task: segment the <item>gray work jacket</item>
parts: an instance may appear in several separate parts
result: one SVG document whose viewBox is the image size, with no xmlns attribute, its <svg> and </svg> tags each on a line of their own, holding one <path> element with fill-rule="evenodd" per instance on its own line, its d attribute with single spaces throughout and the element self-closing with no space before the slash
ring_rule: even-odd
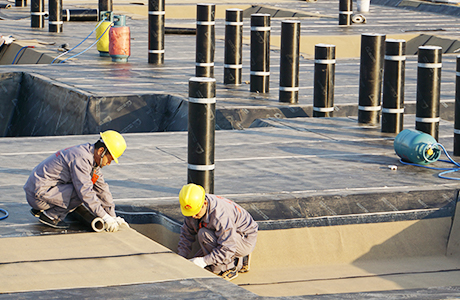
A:
<svg viewBox="0 0 460 300">
<path fill-rule="evenodd" d="M 188 256 L 192 249 L 192 243 L 194 242 L 199 229 L 203 226 L 210 230 L 214 231 L 217 238 L 218 247 L 214 248 L 212 252 L 204 257 L 204 260 L 207 265 L 228 263 L 235 256 L 237 244 L 234 239 L 239 235 L 244 236 L 247 243 L 255 245 L 257 237 L 258 225 L 247 211 L 233 201 L 216 195 L 206 194 L 206 198 L 208 202 L 207 210 L 203 218 L 198 220 L 191 217 L 185 217 L 182 227 L 178 247 L 178 254 L 184 257 Z"/>
<path fill-rule="evenodd" d="M 78 196 L 87 207 L 97 216 L 102 217 L 107 213 L 115 218 L 115 208 L 112 195 L 109 190 L 108 184 L 104 180 L 103 176 L 99 167 L 95 168 L 93 173 L 94 159 L 94 144 L 86 143 L 58 151 L 47 158 L 34 168 L 32 173 L 24 186 L 24 190 L 38 199 L 40 199 L 40 195 L 45 193 L 52 187 L 62 184 L 72 184 Z M 63 206 L 62 200 L 54 199 L 48 199 L 47 202 L 59 206 Z"/>
</svg>

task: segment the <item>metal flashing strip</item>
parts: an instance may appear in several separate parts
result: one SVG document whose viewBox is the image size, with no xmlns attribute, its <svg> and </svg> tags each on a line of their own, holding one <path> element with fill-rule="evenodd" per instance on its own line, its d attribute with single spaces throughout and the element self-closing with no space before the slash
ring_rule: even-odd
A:
<svg viewBox="0 0 460 300">
<path fill-rule="evenodd" d="M 54 25 L 60 25 L 65 23 L 62 21 L 50 21 L 47 23 Z"/>
<path fill-rule="evenodd" d="M 404 108 L 382 108 L 382 113 L 389 113 L 393 114 L 400 113 L 404 113 Z"/>
<path fill-rule="evenodd" d="M 313 107 L 313 111 L 322 112 L 330 112 L 334 111 L 334 107 Z"/>
<path fill-rule="evenodd" d="M 358 109 L 362 111 L 379 111 L 381 110 L 381 106 L 358 106 Z"/>
<path fill-rule="evenodd" d="M 404 61 L 406 60 L 406 56 L 404 54 L 403 56 L 397 55 L 385 55 L 384 58 L 385 60 L 394 61 Z"/>
<path fill-rule="evenodd" d="M 165 15 L 165 11 L 149 11 L 148 14 L 151 15 Z"/>
<path fill-rule="evenodd" d="M 226 20 L 225 25 L 236 26 L 241 26 L 245 23 L 241 22 L 237 22 L 227 21 Z"/>
<path fill-rule="evenodd" d="M 314 61 L 315 65 L 316 63 L 319 64 L 335 64 L 336 62 L 336 60 L 334 59 L 315 59 Z"/>
<path fill-rule="evenodd" d="M 216 98 L 196 98 L 190 97 L 189 96 L 188 101 L 192 103 L 203 104 L 212 104 L 216 103 Z"/>
<path fill-rule="evenodd" d="M 242 69 L 243 65 L 241 64 L 224 64 L 224 68 L 237 69 Z"/>
<path fill-rule="evenodd" d="M 165 53 L 165 52 L 164 48 L 163 50 L 148 50 L 148 52 L 154 54 Z"/>
<path fill-rule="evenodd" d="M 196 61 L 195 65 L 201 67 L 212 67 L 214 66 L 214 62 L 207 63 L 197 62 Z"/>
<path fill-rule="evenodd" d="M 427 123 L 435 123 L 440 121 L 440 118 L 438 117 L 432 118 L 416 117 L 416 122 Z"/>
<path fill-rule="evenodd" d="M 269 76 L 270 74 L 270 72 L 258 71 L 250 71 L 250 75 L 261 76 Z"/>
<path fill-rule="evenodd" d="M 300 90 L 300 88 L 298 87 L 284 87 L 280 86 L 279 89 L 281 91 L 292 92 L 296 92 Z"/>
<path fill-rule="evenodd" d="M 215 21 L 196 21 L 196 25 L 204 25 L 208 26 L 209 25 L 215 25 Z"/>
<path fill-rule="evenodd" d="M 270 31 L 271 29 L 271 27 L 255 26 L 251 26 L 251 31 Z"/>
<path fill-rule="evenodd" d="M 423 68 L 440 68 L 442 67 L 442 63 L 420 63 L 419 61 L 418 66 L 418 67 Z"/>
<path fill-rule="evenodd" d="M 350 11 L 339 11 L 339 14 L 343 14 L 350 15 L 354 12 Z"/>
<path fill-rule="evenodd" d="M 211 171 L 215 169 L 215 164 L 209 165 L 202 165 L 188 164 L 188 168 L 189 170 L 202 171 Z"/>
</svg>

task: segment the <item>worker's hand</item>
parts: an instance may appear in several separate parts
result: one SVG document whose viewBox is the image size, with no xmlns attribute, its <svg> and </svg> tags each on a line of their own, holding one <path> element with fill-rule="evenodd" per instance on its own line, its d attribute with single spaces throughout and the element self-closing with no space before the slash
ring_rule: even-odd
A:
<svg viewBox="0 0 460 300">
<path fill-rule="evenodd" d="M 129 228 L 130 227 L 128 223 L 121 217 L 117 216 L 116 219 L 117 223 L 121 226 L 121 225 L 125 225 Z"/>
<path fill-rule="evenodd" d="M 202 268 L 205 268 L 207 265 L 204 260 L 204 257 L 196 257 L 189 260 L 194 263 L 198 266 Z"/>
<path fill-rule="evenodd" d="M 105 223 L 105 230 L 109 232 L 114 232 L 118 231 L 119 227 L 117 220 L 108 214 L 106 214 L 103 218 L 103 219 Z"/>
</svg>

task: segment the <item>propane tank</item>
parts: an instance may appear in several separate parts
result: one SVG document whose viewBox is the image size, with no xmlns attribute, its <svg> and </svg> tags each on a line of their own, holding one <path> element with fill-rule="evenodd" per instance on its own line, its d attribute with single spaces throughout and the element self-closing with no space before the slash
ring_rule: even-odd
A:
<svg viewBox="0 0 460 300">
<path fill-rule="evenodd" d="M 105 19 L 96 30 L 96 39 L 99 39 L 97 43 L 97 50 L 99 51 L 100 55 L 101 56 L 105 57 L 109 57 L 109 32 L 108 27 L 112 25 L 113 19 L 113 12 L 109 11 L 101 11 L 100 14 L 100 20 L 101 20 Z M 98 38 L 101 37 L 100 39 Z"/>
<path fill-rule="evenodd" d="M 407 162 L 412 162 L 412 163 L 425 165 L 434 162 L 438 160 L 441 154 L 441 150 L 438 146 L 436 140 L 430 135 L 414 129 L 405 129 L 396 136 L 394 143 L 394 148 L 397 155 L 403 160 Z"/>
<path fill-rule="evenodd" d="M 127 62 L 130 55 L 130 29 L 126 25 L 126 18 L 123 14 L 119 16 L 114 16 L 114 25 L 110 28 L 109 33 L 109 52 L 113 62 Z"/>
</svg>

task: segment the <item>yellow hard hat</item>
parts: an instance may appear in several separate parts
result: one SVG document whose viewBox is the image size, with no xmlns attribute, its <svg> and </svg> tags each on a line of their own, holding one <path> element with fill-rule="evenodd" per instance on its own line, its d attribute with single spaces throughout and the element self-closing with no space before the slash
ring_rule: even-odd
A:
<svg viewBox="0 0 460 300">
<path fill-rule="evenodd" d="M 195 214 L 199 213 L 204 203 L 205 197 L 205 191 L 202 186 L 191 183 L 190 184 L 184 185 L 181 190 L 179 194 L 179 198 L 182 214 L 187 217 L 197 215 Z"/>
<path fill-rule="evenodd" d="M 127 146 L 125 140 L 121 134 L 113 130 L 106 130 L 108 131 L 101 132 L 100 135 L 103 141 L 116 163 L 118 163 L 118 158 L 122 155 L 125 150 Z"/>
</svg>

